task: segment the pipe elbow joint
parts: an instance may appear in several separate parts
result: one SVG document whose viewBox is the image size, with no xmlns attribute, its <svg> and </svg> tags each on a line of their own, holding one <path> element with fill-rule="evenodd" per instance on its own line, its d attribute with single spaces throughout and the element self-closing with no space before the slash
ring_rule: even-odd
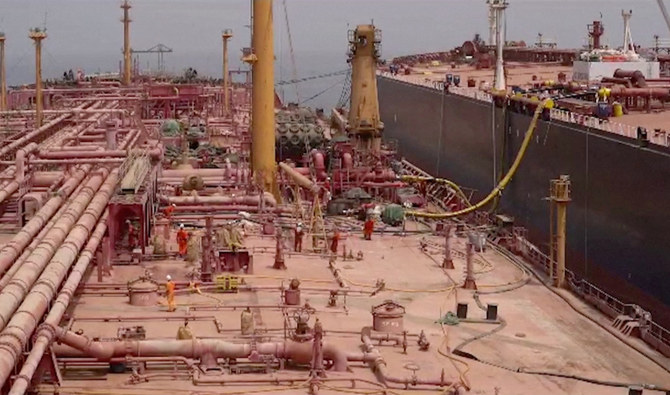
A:
<svg viewBox="0 0 670 395">
<path fill-rule="evenodd" d="M 324 358 L 332 361 L 333 365 L 332 370 L 340 372 L 348 371 L 348 362 L 346 354 L 341 350 L 334 345 L 326 344 L 323 348 L 323 352 Z"/>
<path fill-rule="evenodd" d="M 89 340 L 89 346 L 87 352 L 89 355 L 101 361 L 107 361 L 111 359 L 114 355 L 114 350 L 110 343 L 109 346 L 96 341 Z"/>
<path fill-rule="evenodd" d="M 93 340 L 85 336 L 73 333 L 65 328 L 59 328 L 55 330 L 58 341 L 63 343 L 101 361 L 109 361 L 114 355 L 114 347 L 113 343 L 104 344 Z"/>
</svg>

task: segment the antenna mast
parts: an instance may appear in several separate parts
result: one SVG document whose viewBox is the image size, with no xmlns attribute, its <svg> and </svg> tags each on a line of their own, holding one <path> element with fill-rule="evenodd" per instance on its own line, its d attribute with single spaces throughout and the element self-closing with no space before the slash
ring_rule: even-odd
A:
<svg viewBox="0 0 670 395">
<path fill-rule="evenodd" d="M 622 9 L 622 15 L 624 22 L 624 30 L 623 51 L 626 53 L 630 53 L 634 54 L 635 52 L 634 44 L 630 28 L 630 20 L 632 16 L 632 9 L 626 12 Z"/>
</svg>

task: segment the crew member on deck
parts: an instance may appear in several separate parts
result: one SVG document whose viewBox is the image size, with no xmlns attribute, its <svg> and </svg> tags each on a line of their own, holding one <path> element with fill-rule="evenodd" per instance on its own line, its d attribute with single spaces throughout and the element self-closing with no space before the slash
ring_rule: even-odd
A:
<svg viewBox="0 0 670 395">
<path fill-rule="evenodd" d="M 330 249 L 333 254 L 337 254 L 338 247 L 341 236 L 338 228 L 335 228 L 331 243 Z"/>
<path fill-rule="evenodd" d="M 179 250 L 179 254 L 182 258 L 186 255 L 187 251 L 188 239 L 188 235 L 184 228 L 183 224 L 180 224 L 180 228 L 176 236 Z"/>
<path fill-rule="evenodd" d="M 170 275 L 167 275 L 166 278 L 167 282 L 166 283 L 166 295 L 168 306 L 168 311 L 173 313 L 176 309 L 175 298 L 175 292 L 176 286 L 172 279 Z"/>
<path fill-rule="evenodd" d="M 137 246 L 137 237 L 138 237 L 137 233 L 138 233 L 136 228 L 135 228 L 130 220 L 126 220 L 128 236 L 128 246 L 130 251 L 132 252 Z"/>
<path fill-rule="evenodd" d="M 363 228 L 364 238 L 366 240 L 371 240 L 372 235 L 374 230 L 374 221 L 372 218 L 372 216 L 368 216 L 364 224 L 364 230 Z"/>
<path fill-rule="evenodd" d="M 301 252 L 302 250 L 302 244 L 304 233 L 302 226 L 302 223 L 298 222 L 295 229 L 294 234 L 294 251 L 297 252 Z"/>
<path fill-rule="evenodd" d="M 171 204 L 164 209 L 164 215 L 165 217 L 168 221 L 168 226 L 172 227 L 172 215 L 176 207 L 176 205 L 175 204 Z"/>
</svg>

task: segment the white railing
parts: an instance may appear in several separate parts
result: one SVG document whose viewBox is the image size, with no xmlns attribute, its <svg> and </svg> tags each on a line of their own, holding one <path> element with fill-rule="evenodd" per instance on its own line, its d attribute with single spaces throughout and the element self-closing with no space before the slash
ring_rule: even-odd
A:
<svg viewBox="0 0 670 395">
<path fill-rule="evenodd" d="M 605 120 L 590 116 L 559 109 L 550 109 L 550 118 L 553 120 L 576 124 L 635 139 L 637 138 L 637 127 L 633 126 Z M 404 82 L 437 90 L 443 90 L 443 82 L 439 81 L 434 81 L 427 78 L 414 75 L 405 75 L 397 74 L 395 75 L 385 71 L 378 71 L 377 74 L 384 77 Z M 488 93 L 475 88 L 449 86 L 448 94 L 453 94 L 489 103 L 494 102 L 492 96 Z M 647 136 L 650 143 L 667 147 L 670 147 L 670 135 L 666 131 L 656 132 L 650 129 Z"/>
<path fill-rule="evenodd" d="M 442 86 L 442 83 L 437 81 L 433 81 L 427 78 L 415 75 L 393 74 L 389 72 L 383 71 L 377 71 L 377 74 L 384 77 L 412 84 L 426 87 L 437 90 L 442 89 L 438 86 Z"/>
<path fill-rule="evenodd" d="M 550 115 L 551 119 L 581 125 L 634 139 L 637 139 L 637 127 L 601 119 L 595 117 L 579 114 L 564 110 L 556 109 L 550 109 Z M 663 146 L 670 146 L 670 137 L 666 131 L 657 132 L 652 130 L 647 132 L 647 137 L 650 143 Z"/>
<path fill-rule="evenodd" d="M 460 87 L 456 87 L 450 86 L 448 90 L 449 93 L 470 98 L 481 101 L 486 101 L 484 102 L 493 103 L 493 99 L 492 95 L 488 93 L 475 88 Z"/>
</svg>

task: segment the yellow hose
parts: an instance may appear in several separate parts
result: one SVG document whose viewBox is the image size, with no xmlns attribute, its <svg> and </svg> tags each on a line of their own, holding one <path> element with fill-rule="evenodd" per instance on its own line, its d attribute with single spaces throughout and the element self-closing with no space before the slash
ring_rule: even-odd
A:
<svg viewBox="0 0 670 395">
<path fill-rule="evenodd" d="M 416 176 L 404 175 L 399 177 L 401 181 L 406 182 L 426 182 L 440 184 L 445 184 L 449 186 L 454 189 L 459 196 L 468 206 L 472 206 L 469 200 L 465 194 L 459 186 L 455 183 L 447 179 L 428 177 Z"/>
<path fill-rule="evenodd" d="M 473 212 L 483 207 L 489 203 L 495 198 L 499 196 L 514 176 L 524 157 L 536 128 L 537 122 L 541 113 L 549 102 L 546 100 L 537 106 L 532 120 L 526 133 L 520 149 L 512 165 L 505 176 L 491 192 L 482 200 L 474 205 L 458 211 L 446 213 L 429 213 L 417 211 L 407 211 L 406 215 L 418 217 L 441 219 L 452 218 Z"/>
</svg>

